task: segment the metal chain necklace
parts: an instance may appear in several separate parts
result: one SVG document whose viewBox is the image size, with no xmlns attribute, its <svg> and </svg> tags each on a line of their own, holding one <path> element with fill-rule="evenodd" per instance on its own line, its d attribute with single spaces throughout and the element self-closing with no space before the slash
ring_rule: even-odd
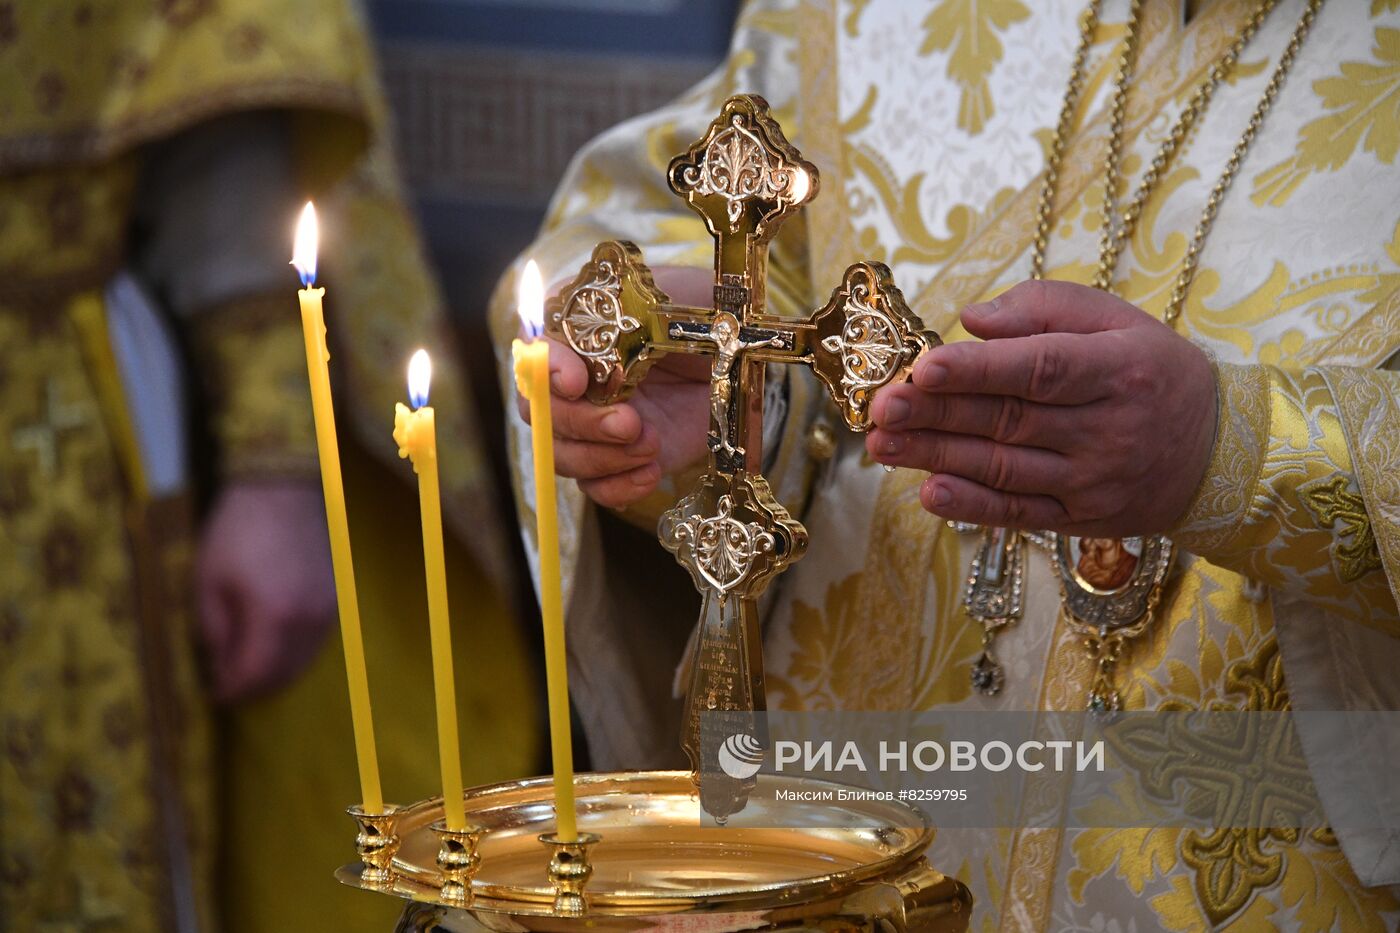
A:
<svg viewBox="0 0 1400 933">
<path fill-rule="evenodd" d="M 1026 540 L 1046 547 L 1061 581 L 1061 613 L 1083 635 L 1085 648 L 1097 666 L 1087 703 L 1089 710 L 1103 714 L 1121 709 L 1121 696 L 1113 681 L 1126 642 L 1146 630 L 1155 612 L 1173 557 L 1173 545 L 1166 537 L 1107 539 L 986 528 L 970 568 L 963 599 L 967 612 L 983 626 L 983 651 L 970 670 L 973 688 L 992 696 L 1001 690 L 1006 676 L 992 649 L 996 633 L 1022 615 Z M 1196 88 L 1148 166 L 1120 219 L 1114 203 L 1124 145 L 1127 90 L 1137 58 L 1142 0 L 1131 0 L 1128 30 L 1117 64 L 1110 114 L 1110 139 L 1104 162 L 1104 221 L 1100 231 L 1100 260 L 1092 284 L 1110 291 L 1118 257 L 1133 233 L 1147 203 L 1221 83 L 1233 70 L 1241 53 L 1278 1 L 1260 0 L 1237 37 Z M 1281 87 L 1324 0 L 1307 0 L 1303 13 L 1220 178 L 1213 187 L 1189 245 L 1162 317 L 1171 326 L 1179 319 L 1204 244 L 1221 205 Z M 1103 0 L 1091 0 L 1080 19 L 1080 35 L 1063 104 L 1049 149 L 1038 203 L 1031 261 L 1031 278 L 1042 279 L 1063 156 L 1085 80 L 1085 67 Z"/>
<path fill-rule="evenodd" d="M 1130 237 L 1150 197 L 1211 100 L 1217 87 L 1232 72 L 1242 51 L 1276 5 L 1277 0 L 1260 0 L 1234 41 L 1199 84 L 1149 164 L 1120 221 L 1115 221 L 1114 193 L 1118 186 L 1128 79 L 1136 58 L 1140 0 L 1132 0 L 1128 35 L 1118 64 L 1111 115 L 1109 150 L 1104 160 L 1105 220 L 1101 230 L 1099 263 L 1092 285 L 1110 291 L 1118 257 Z M 1303 13 L 1221 175 L 1212 190 L 1193 235 L 1162 318 L 1172 326 L 1179 317 L 1198 264 L 1200 252 L 1222 202 L 1274 102 L 1324 0 L 1307 0 Z M 1065 101 L 1051 144 L 1037 207 L 1036 232 L 1032 244 L 1031 278 L 1041 279 L 1065 146 L 1084 81 L 1084 64 L 1103 0 L 1092 0 L 1082 17 L 1080 44 L 1074 59 Z"/>
</svg>

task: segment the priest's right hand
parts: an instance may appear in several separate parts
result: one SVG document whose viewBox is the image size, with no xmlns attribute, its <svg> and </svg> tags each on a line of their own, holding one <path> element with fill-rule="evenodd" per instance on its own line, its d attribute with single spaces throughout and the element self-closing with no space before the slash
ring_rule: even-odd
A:
<svg viewBox="0 0 1400 933">
<path fill-rule="evenodd" d="M 709 417 L 710 367 L 709 357 L 672 353 L 657 361 L 627 401 L 598 406 L 584 398 L 589 376 L 583 359 L 562 343 L 550 340 L 550 380 L 557 474 L 576 479 L 581 490 L 598 504 L 610 508 L 624 508 L 653 493 L 663 475 L 675 473 L 699 461 L 706 454 Z M 658 286 L 680 304 L 705 304 L 711 302 L 711 271 L 665 266 L 654 273 Z M 528 423 L 530 419 L 528 402 L 517 395 L 518 414 Z"/>
</svg>

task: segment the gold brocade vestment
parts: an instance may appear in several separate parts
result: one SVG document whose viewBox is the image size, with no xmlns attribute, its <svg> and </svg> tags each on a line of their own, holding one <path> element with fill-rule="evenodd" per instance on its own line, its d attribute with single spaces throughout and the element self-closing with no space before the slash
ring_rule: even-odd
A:
<svg viewBox="0 0 1400 933">
<path fill-rule="evenodd" d="M 213 929 L 216 847 L 226 916 L 235 929 L 377 929 L 390 922 L 394 905 L 371 906 L 334 887 L 328 874 L 350 848 L 351 829 L 339 809 L 356 798 L 353 755 L 338 637 L 292 688 L 227 715 L 216 781 L 212 722 L 203 693 L 190 594 L 193 518 L 189 495 L 151 496 L 104 321 L 103 287 L 123 265 L 144 149 L 223 115 L 254 110 L 287 114 L 307 189 L 325 196 L 332 368 L 344 389 L 341 435 L 400 471 L 389 434 L 393 402 L 403 396 L 401 360 L 418 344 L 448 344 L 440 302 L 397 186 L 363 29 L 347 3 L 330 0 L 128 0 L 0 2 L 0 929 L 130 930 Z M 285 290 L 243 298 L 189 322 L 194 369 L 211 394 L 202 420 L 223 453 L 217 470 L 226 480 L 315 475 L 315 454 L 294 277 L 288 270 Z M 387 793 L 400 801 L 432 794 L 436 767 L 430 748 L 427 631 L 414 562 L 411 492 L 368 458 L 350 457 L 346 472 Z M 534 763 L 536 727 L 523 646 L 493 583 L 501 558 L 462 378 L 443 352 L 433 392 L 444 426 L 443 488 L 449 518 L 473 549 L 450 558 L 476 612 L 462 626 L 462 655 L 475 740 L 500 752 L 467 767 L 471 782 L 518 776 Z M 278 859 L 266 858 L 267 838 L 278 838 Z"/>
<path fill-rule="evenodd" d="M 1182 316 L 1182 331 L 1219 360 L 1221 415 L 1213 459 L 1190 511 L 1169 534 L 1186 554 L 1164 593 L 1158 620 L 1119 669 L 1126 709 L 1400 709 L 1400 612 L 1400 377 L 1385 367 L 1400 347 L 1400 4 L 1379 0 L 1326 5 L 1215 223 Z M 576 163 L 531 254 L 553 281 L 572 273 L 598 240 L 620 237 L 638 242 L 652 265 L 708 266 L 707 245 L 664 190 L 664 158 L 695 137 L 727 94 L 762 93 L 804 156 L 823 169 L 823 196 L 774 243 L 769 307 L 794 313 L 821 303 L 812 283 L 828 283 L 855 257 L 888 261 L 914 312 L 947 339 L 964 339 L 957 311 L 1027 278 L 1040 171 L 1078 33 L 1079 0 L 901 3 L 896 0 L 771 0 L 746 6 L 726 67 L 675 104 L 599 138 Z M 1042 552 L 1028 555 L 1024 620 L 997 641 L 1008 684 L 995 699 L 972 693 L 966 670 L 980 650 L 980 630 L 961 611 L 962 586 L 977 538 L 957 535 L 919 507 L 919 471 L 883 472 L 857 440 L 829 442 L 832 415 L 813 385 L 787 374 L 765 474 L 810 532 L 810 549 L 770 596 L 764 628 L 770 705 L 785 709 L 1081 709 L 1092 669 L 1074 635 L 1056 620 L 1060 593 Z M 1399 914 L 1400 848 L 1387 832 L 1301 835 L 1243 830 L 1002 829 L 940 831 L 929 859 L 974 890 L 974 929 L 1389 930 Z M 628 601 L 624 585 L 649 542 L 560 483 L 575 696 L 599 766 L 647 766 L 674 754 L 677 720 L 669 689 L 691 609 L 684 578 L 659 574 L 646 607 Z M 1153 196 L 1119 262 L 1116 292 L 1159 317 L 1201 210 L 1299 16 L 1301 0 L 1283 0 L 1264 25 Z M 1144 0 L 1142 41 L 1126 123 L 1124 199 L 1192 90 L 1231 41 L 1255 3 L 1224 0 L 1205 5 L 1187 26 L 1176 0 Z M 1107 0 L 1089 59 L 1085 90 L 1063 165 L 1046 277 L 1086 282 L 1093 276 L 1105 194 L 1099 172 L 1109 132 L 1105 106 L 1129 2 Z M 1398 812 L 1361 752 L 1346 761 L 1308 757 L 1327 804 Z M 688 485 L 682 476 L 624 516 L 643 528 Z M 514 333 L 505 282 L 494 315 L 500 339 Z M 529 457 L 516 459 L 528 535 Z"/>
</svg>

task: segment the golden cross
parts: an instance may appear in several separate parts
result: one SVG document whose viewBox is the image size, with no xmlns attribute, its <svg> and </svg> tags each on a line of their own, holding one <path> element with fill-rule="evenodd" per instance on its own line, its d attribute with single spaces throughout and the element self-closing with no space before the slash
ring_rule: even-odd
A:
<svg viewBox="0 0 1400 933">
<path fill-rule="evenodd" d="M 92 413 L 91 407 L 84 402 L 66 403 L 61 400 L 60 384 L 56 378 L 50 377 L 45 385 L 46 405 L 44 416 L 39 421 L 14 430 L 11 441 L 15 450 L 32 449 L 35 453 L 40 476 L 53 477 L 58 465 L 58 449 L 61 435 L 65 432 L 86 426 L 91 421 Z"/>
<path fill-rule="evenodd" d="M 703 808 L 720 821 L 743 807 L 756 779 L 727 772 L 719 753 L 726 740 L 762 731 L 754 713 L 766 709 L 757 600 L 772 579 L 806 551 L 807 531 L 775 499 L 761 471 L 762 398 L 766 363 L 808 364 L 827 387 L 851 430 L 869 431 L 869 403 L 880 386 L 905 379 L 919 353 L 940 342 L 909 310 L 884 264 L 861 261 L 849 267 L 826 304 L 804 320 L 783 318 L 765 312 L 767 246 L 784 220 L 817 194 L 819 173 L 789 144 L 761 96 L 741 95 L 729 99 L 703 136 L 669 165 L 668 183 L 704 220 L 716 243 L 714 299 L 711 308 L 675 306 L 656 286 L 636 246 L 623 240 L 600 243 L 576 279 L 548 304 L 546 331 L 581 355 L 590 369 L 589 399 L 602 405 L 625 397 L 657 359 L 672 351 L 712 355 L 709 469 L 697 486 L 660 519 L 659 539 L 690 572 L 703 599 L 699 636 L 692 656 L 682 740 L 694 770 Z"/>
</svg>

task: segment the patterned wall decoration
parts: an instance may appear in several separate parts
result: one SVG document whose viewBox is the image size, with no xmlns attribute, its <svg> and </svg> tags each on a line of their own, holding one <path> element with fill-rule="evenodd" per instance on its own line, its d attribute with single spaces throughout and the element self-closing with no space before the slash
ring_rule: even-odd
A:
<svg viewBox="0 0 1400 933">
<path fill-rule="evenodd" d="M 467 55 L 458 47 L 401 40 L 386 43 L 382 49 L 383 68 L 397 120 L 405 172 L 416 197 L 425 201 L 487 200 L 537 208 L 548 198 L 572 155 L 596 133 L 629 117 L 661 105 L 696 82 L 713 64 L 707 60 L 619 59 L 553 52 L 545 56 L 514 50 L 476 50 Z"/>
<path fill-rule="evenodd" d="M 405 170 L 416 197 L 426 206 L 442 206 L 443 202 L 489 201 L 499 206 L 541 209 L 572 154 L 594 134 L 629 117 L 661 105 L 690 86 L 723 59 L 738 0 L 708 0 L 703 4 L 676 0 L 375 0 L 369 7 L 398 128 Z"/>
</svg>

